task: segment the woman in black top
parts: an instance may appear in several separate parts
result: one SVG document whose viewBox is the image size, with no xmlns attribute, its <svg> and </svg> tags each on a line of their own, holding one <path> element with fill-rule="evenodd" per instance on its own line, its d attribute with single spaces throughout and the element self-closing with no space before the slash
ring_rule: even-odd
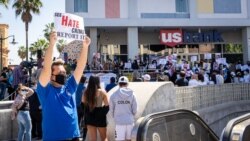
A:
<svg viewBox="0 0 250 141">
<path fill-rule="evenodd" d="M 82 98 L 82 100 L 84 107 L 84 112 L 85 124 L 86 122 L 89 138 L 89 140 L 94 141 L 98 140 L 97 139 L 97 130 L 99 131 L 100 135 L 102 141 L 106 141 L 107 140 L 106 133 L 107 122 L 106 121 L 106 114 L 108 113 L 109 109 L 109 105 L 106 91 L 101 89 L 100 84 L 100 80 L 98 76 L 90 76 L 87 87 Z"/>
</svg>

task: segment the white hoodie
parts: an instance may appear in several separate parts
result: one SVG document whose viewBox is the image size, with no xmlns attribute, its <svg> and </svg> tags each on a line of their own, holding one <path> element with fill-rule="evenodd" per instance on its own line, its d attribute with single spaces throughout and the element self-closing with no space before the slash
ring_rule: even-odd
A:
<svg viewBox="0 0 250 141">
<path fill-rule="evenodd" d="M 109 107 L 110 105 L 110 112 L 112 116 L 115 120 L 115 123 L 119 125 L 123 125 L 132 124 L 134 123 L 134 117 L 137 112 L 137 103 L 134 93 L 131 89 L 124 87 L 125 88 L 120 88 L 115 92 L 111 95 L 110 100 Z"/>
</svg>

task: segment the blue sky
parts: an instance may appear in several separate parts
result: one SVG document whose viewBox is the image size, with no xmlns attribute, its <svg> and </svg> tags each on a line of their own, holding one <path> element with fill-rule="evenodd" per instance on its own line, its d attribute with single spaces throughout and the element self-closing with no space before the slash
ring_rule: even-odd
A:
<svg viewBox="0 0 250 141">
<path fill-rule="evenodd" d="M 15 35 L 15 39 L 19 43 L 15 45 L 9 44 L 9 51 L 10 49 L 9 56 L 9 61 L 13 64 L 19 64 L 21 61 L 17 54 L 18 47 L 24 45 L 25 47 L 25 25 L 22 21 L 20 17 L 16 18 L 14 9 L 12 9 L 12 5 L 14 0 L 10 0 L 9 8 L 8 9 L 4 8 L 6 7 L 0 6 L 0 14 L 1 12 L 0 23 L 3 24 L 8 24 L 9 26 L 9 35 Z M 65 0 L 40 0 L 43 2 L 43 6 L 40 10 L 40 15 L 33 15 L 33 17 L 32 21 L 29 26 L 29 44 L 33 43 L 34 42 L 38 39 L 43 37 L 43 28 L 44 30 L 46 24 L 54 21 L 53 14 L 56 12 L 65 12 Z M 9 38 L 9 42 L 11 42 L 13 38 Z"/>
</svg>

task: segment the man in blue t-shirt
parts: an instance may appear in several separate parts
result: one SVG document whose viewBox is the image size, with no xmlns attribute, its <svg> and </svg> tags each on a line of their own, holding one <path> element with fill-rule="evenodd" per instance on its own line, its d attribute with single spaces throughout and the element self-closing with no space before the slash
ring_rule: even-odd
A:
<svg viewBox="0 0 250 141">
<path fill-rule="evenodd" d="M 107 92 L 108 92 L 117 85 L 115 82 L 115 77 L 111 77 L 110 80 L 110 84 L 107 85 L 105 89 L 106 91 Z"/>
<path fill-rule="evenodd" d="M 83 43 L 83 47 L 78 60 L 77 64 L 78 64 L 72 76 L 70 76 L 66 81 L 66 72 L 62 60 L 58 60 L 52 63 L 53 53 L 53 49 L 57 40 L 56 32 L 52 32 L 50 36 L 50 42 L 49 47 L 45 54 L 44 62 L 44 66 L 41 73 L 37 87 L 37 92 L 40 102 L 42 106 L 42 114 L 43 118 L 42 122 L 43 136 L 43 141 L 69 140 L 73 140 L 78 141 L 80 136 L 78 124 L 77 109 L 75 98 L 75 92 L 82 75 L 87 59 L 88 47 L 91 41 L 89 37 L 85 36 Z"/>
</svg>

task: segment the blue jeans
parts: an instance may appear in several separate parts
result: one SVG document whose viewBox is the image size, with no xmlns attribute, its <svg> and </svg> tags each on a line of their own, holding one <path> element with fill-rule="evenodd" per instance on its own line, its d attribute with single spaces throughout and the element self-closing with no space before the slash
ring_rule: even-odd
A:
<svg viewBox="0 0 250 141">
<path fill-rule="evenodd" d="M 0 91 L 1 89 L 0 96 L 0 100 L 4 99 L 5 92 L 7 87 L 7 84 L 2 82 L 0 82 Z"/>
<path fill-rule="evenodd" d="M 31 118 L 29 112 L 30 111 L 19 111 L 17 116 L 17 120 L 19 128 L 18 133 L 18 141 L 24 141 L 24 137 L 25 137 L 25 141 L 31 141 L 31 128 L 32 130 Z"/>
</svg>

